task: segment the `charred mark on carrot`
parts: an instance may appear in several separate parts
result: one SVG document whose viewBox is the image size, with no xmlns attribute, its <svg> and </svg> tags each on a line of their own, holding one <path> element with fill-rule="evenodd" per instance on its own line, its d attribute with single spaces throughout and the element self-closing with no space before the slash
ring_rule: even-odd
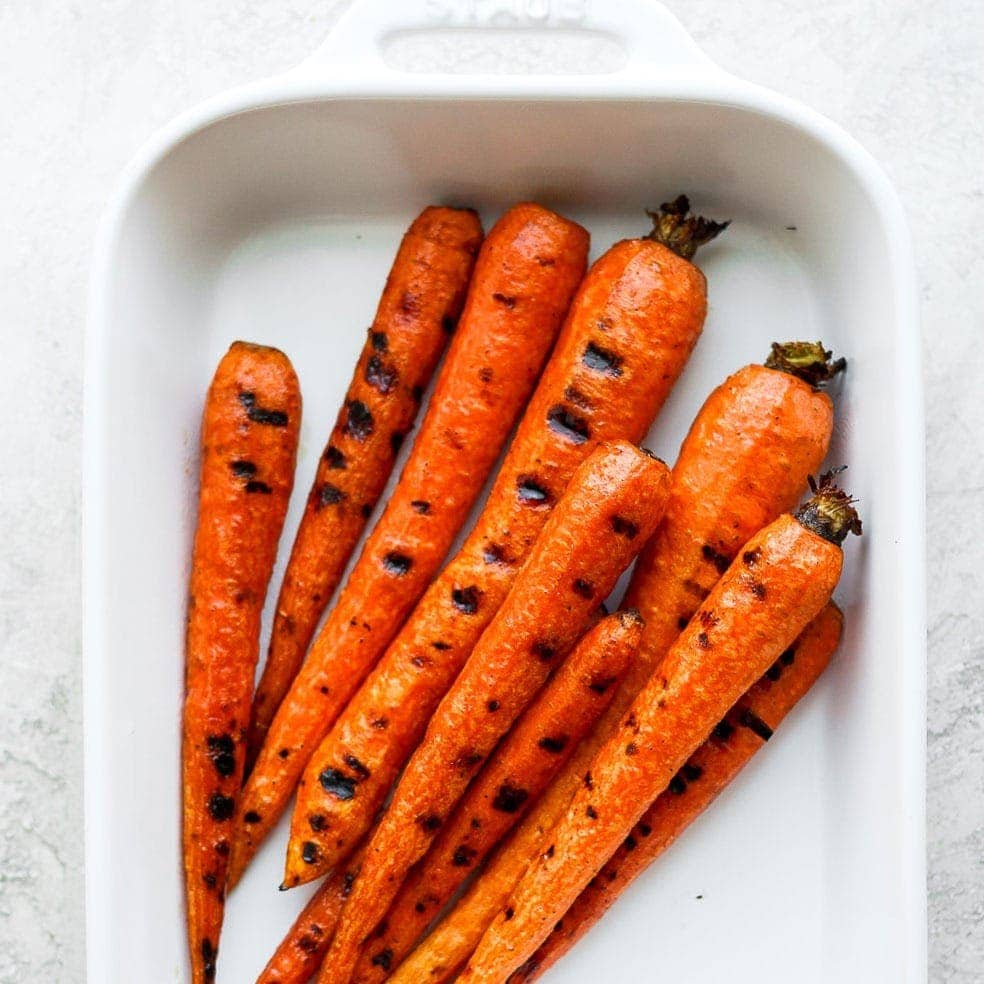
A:
<svg viewBox="0 0 984 984">
<path fill-rule="evenodd" d="M 773 734 L 773 730 L 760 718 L 747 708 L 742 710 L 738 719 L 738 723 L 749 730 L 764 741 L 770 740 Z"/>
<path fill-rule="evenodd" d="M 313 814 L 308 817 L 308 822 L 310 827 L 313 832 L 320 832 L 326 829 L 327 825 L 327 818 L 322 814 Z"/>
<path fill-rule="evenodd" d="M 393 367 L 388 365 L 377 356 L 373 354 L 366 363 L 365 376 L 367 382 L 382 394 L 387 394 L 397 385 L 399 377 L 398 371 Z"/>
<path fill-rule="evenodd" d="M 494 292 L 492 295 L 493 300 L 510 310 L 514 308 L 517 302 L 517 297 L 512 295 L 507 295 L 500 292 Z"/>
<path fill-rule="evenodd" d="M 261 481 L 255 480 L 249 480 L 245 486 L 245 491 L 248 493 L 262 494 L 267 495 L 272 494 L 272 488 L 267 484 Z"/>
<path fill-rule="evenodd" d="M 374 431 L 374 419 L 369 409 L 363 401 L 353 400 L 347 403 L 346 420 L 344 426 L 344 431 L 358 441 L 365 441 Z"/>
<path fill-rule="evenodd" d="M 378 966 L 384 971 L 388 972 L 391 968 L 394 955 L 392 949 L 387 948 L 374 955 L 371 959 L 371 965 Z"/>
<path fill-rule="evenodd" d="M 209 798 L 207 805 L 208 811 L 213 820 L 220 822 L 228 821 L 232 818 L 235 806 L 234 799 L 219 792 L 215 792 Z"/>
<path fill-rule="evenodd" d="M 264 408 L 257 405 L 255 392 L 240 392 L 239 397 L 240 404 L 246 409 L 247 416 L 252 422 L 277 427 L 286 427 L 289 419 L 286 412 Z"/>
<path fill-rule="evenodd" d="M 385 354 L 388 350 L 388 337 L 386 332 L 371 330 L 370 335 L 371 343 L 374 350 Z"/>
<path fill-rule="evenodd" d="M 250 824 L 259 823 L 262 819 L 260 814 L 254 810 L 249 810 L 244 814 L 243 819 L 245 823 Z"/>
<path fill-rule="evenodd" d="M 510 814 L 517 812 L 529 797 L 529 791 L 506 781 L 499 788 L 492 802 L 492 807 L 498 811 Z"/>
<path fill-rule="evenodd" d="M 573 582 L 572 587 L 573 591 L 581 597 L 588 600 L 593 598 L 595 591 L 594 585 L 590 582 L 584 579 L 578 578 Z"/>
<path fill-rule="evenodd" d="M 701 551 L 704 559 L 712 563 L 719 573 L 723 574 L 727 570 L 730 565 L 730 561 L 728 557 L 716 550 L 710 544 L 704 544 Z"/>
<path fill-rule="evenodd" d="M 329 444 L 325 451 L 323 456 L 325 461 L 331 469 L 342 470 L 347 468 L 347 460 L 343 452 L 333 445 Z"/>
<path fill-rule="evenodd" d="M 435 814 L 429 814 L 417 820 L 419 824 L 425 831 L 432 832 L 438 829 L 442 824 L 441 818 Z"/>
<path fill-rule="evenodd" d="M 477 586 L 473 585 L 465 588 L 456 588 L 452 590 L 452 602 L 454 606 L 465 614 L 475 614 L 479 608 L 482 593 Z"/>
<path fill-rule="evenodd" d="M 317 863 L 320 859 L 321 853 L 317 845 L 313 842 L 309 841 L 305 841 L 302 846 L 301 856 L 303 861 L 307 864 L 311 865 Z"/>
<path fill-rule="evenodd" d="M 509 562 L 502 547 L 496 544 L 487 544 L 483 550 L 482 557 L 483 561 L 487 564 L 509 563 Z"/>
<path fill-rule="evenodd" d="M 517 489 L 520 500 L 531 505 L 540 505 L 548 503 L 550 499 L 550 492 L 531 475 L 520 475 L 517 480 Z"/>
<path fill-rule="evenodd" d="M 226 777 L 232 775 L 235 770 L 235 744 L 233 738 L 227 734 L 209 735 L 206 739 L 209 756 L 217 773 L 221 776 Z"/>
<path fill-rule="evenodd" d="M 582 356 L 582 361 L 585 366 L 595 371 L 604 373 L 614 377 L 622 376 L 622 358 L 615 353 L 603 347 L 591 342 L 586 348 Z"/>
<path fill-rule="evenodd" d="M 257 473 L 257 466 L 253 462 L 246 460 L 235 460 L 230 463 L 231 470 L 234 476 L 241 478 L 251 478 Z"/>
<path fill-rule="evenodd" d="M 610 688 L 617 678 L 613 676 L 594 679 L 589 683 L 589 689 L 597 694 L 602 695 Z"/>
<path fill-rule="evenodd" d="M 555 648 L 549 644 L 542 641 L 538 641 L 533 644 L 532 649 L 533 654 L 542 662 L 550 662 L 556 654 Z"/>
<path fill-rule="evenodd" d="M 356 779 L 335 768 L 327 768 L 319 774 L 319 782 L 325 791 L 337 799 L 344 801 L 350 800 L 355 796 L 357 783 Z"/>
<path fill-rule="evenodd" d="M 477 854 L 477 850 L 460 844 L 453 853 L 452 858 L 452 865 L 456 867 L 469 867 Z"/>
<path fill-rule="evenodd" d="M 412 558 L 404 554 L 397 551 L 391 551 L 384 555 L 382 562 L 384 569 L 390 574 L 394 576 L 399 577 L 406 575 L 411 569 L 413 564 Z"/>
<path fill-rule="evenodd" d="M 545 736 L 539 739 L 537 746 L 552 754 L 558 754 L 562 752 L 568 744 L 569 738 L 566 734 L 557 736 Z"/>
<path fill-rule="evenodd" d="M 573 413 L 561 404 L 557 404 L 548 411 L 547 416 L 548 425 L 552 431 L 566 438 L 576 445 L 584 444 L 590 438 L 590 428 L 588 423 L 584 418 Z"/>
<path fill-rule="evenodd" d="M 364 780 L 370 777 L 370 771 L 354 754 L 348 753 L 343 757 L 343 762 L 354 772 L 359 779 Z"/>
<path fill-rule="evenodd" d="M 337 504 L 341 502 L 347 498 L 346 493 L 333 484 L 326 482 L 319 488 L 315 502 L 315 509 L 318 510 L 327 506 Z"/>
<path fill-rule="evenodd" d="M 433 648 L 439 651 L 446 651 L 452 648 L 451 644 L 439 640 L 431 643 Z"/>
<path fill-rule="evenodd" d="M 637 525 L 631 521 L 615 514 L 611 520 L 612 529 L 618 535 L 622 536 L 631 541 L 638 535 L 639 529 Z"/>
<path fill-rule="evenodd" d="M 421 515 L 426 515 L 430 514 L 431 506 L 429 502 L 424 500 L 412 500 L 411 506 L 415 512 Z"/>
</svg>

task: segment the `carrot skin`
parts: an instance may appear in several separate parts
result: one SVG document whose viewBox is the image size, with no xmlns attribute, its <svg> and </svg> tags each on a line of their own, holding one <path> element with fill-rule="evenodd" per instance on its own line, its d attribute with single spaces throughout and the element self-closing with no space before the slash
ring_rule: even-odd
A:
<svg viewBox="0 0 984 984">
<path fill-rule="evenodd" d="M 608 596 L 618 576 L 658 524 L 665 501 L 668 471 L 663 463 L 623 441 L 602 444 L 579 468 L 542 532 L 507 597 L 431 721 L 423 740 L 411 759 L 389 806 L 369 842 L 365 859 L 319 977 L 323 983 L 348 981 L 364 940 L 384 914 L 411 865 L 423 855 L 434 838 L 437 825 L 444 823 L 478 768 L 543 683 L 552 664 L 566 656 L 598 602 Z M 500 703 L 496 714 L 481 713 L 490 699 Z"/>
<path fill-rule="evenodd" d="M 350 556 L 395 464 L 399 445 L 392 436 L 407 434 L 415 420 L 420 402 L 449 337 L 448 326 L 457 323 L 482 235 L 481 221 L 473 210 L 429 206 L 414 220 L 402 240 L 339 415 L 320 460 L 279 593 L 267 659 L 253 701 L 247 770 L 251 768 L 276 710 L 297 673 L 321 615 L 337 587 Z M 370 433 L 359 436 L 349 424 L 352 406 L 366 408 L 374 423 Z"/>
<path fill-rule="evenodd" d="M 242 779 L 251 694 L 258 653 L 261 614 L 292 487 L 302 403 L 297 379 L 287 357 L 275 349 L 236 341 L 219 363 L 206 398 L 202 426 L 198 522 L 194 541 L 187 622 L 185 695 L 182 729 L 182 833 L 188 934 L 193 984 L 213 981 L 224 906 L 226 870 L 234 807 Z"/>
<path fill-rule="evenodd" d="M 675 777 L 671 789 L 664 790 L 642 816 L 623 843 L 573 903 L 535 954 L 510 977 L 510 984 L 536 979 L 572 948 L 605 913 L 628 886 L 696 820 L 752 758 L 825 669 L 841 638 L 843 617 L 832 602 L 821 611 L 790 648 L 739 701 Z"/>
<path fill-rule="evenodd" d="M 580 287 L 551 358 L 526 411 L 482 513 L 464 545 L 428 589 L 406 624 L 311 758 L 300 783 L 292 820 L 284 882 L 289 885 L 302 883 L 330 869 L 368 829 L 438 704 L 504 599 L 532 545 L 574 471 L 600 441 L 622 438 L 634 443 L 642 439 L 679 376 L 701 332 L 706 310 L 706 284 L 701 271 L 659 244 L 646 240 L 627 240 L 614 245 L 593 266 Z M 345 799 L 324 788 L 318 778 L 326 773 L 346 778 Z M 482 599 L 476 612 L 463 612 L 455 603 L 456 591 Z M 349 763 L 354 761 L 364 767 L 356 773 Z"/>
<path fill-rule="evenodd" d="M 356 852 L 346 864 L 337 868 L 311 898 L 297 918 L 257 979 L 255 984 L 307 984 L 317 971 L 332 937 L 343 906 L 361 863 L 361 852 Z"/>
<path fill-rule="evenodd" d="M 566 812 L 549 837 L 551 843 L 519 883 L 509 903 L 509 918 L 502 912 L 489 927 L 460 977 L 463 982 L 502 982 L 531 956 L 584 888 L 624 840 L 641 815 L 742 694 L 761 676 L 827 603 L 840 575 L 843 560 L 840 547 L 805 527 L 799 520 L 786 513 L 750 540 L 698 610 L 639 695 L 618 730 L 598 752 Z"/>
<path fill-rule="evenodd" d="M 366 674 L 385 649 L 432 578 L 477 497 L 505 439 L 532 390 L 586 265 L 588 235 L 580 226 L 533 204 L 513 207 L 494 225 L 480 250 L 466 303 L 417 438 L 395 491 L 278 711 L 242 795 L 230 865 L 230 883 L 234 883 L 284 810 L 308 760 Z"/>
<path fill-rule="evenodd" d="M 693 612 L 746 540 L 794 504 L 810 474 L 818 470 L 825 456 L 833 427 L 833 409 L 828 397 L 792 375 L 752 364 L 732 375 L 707 398 L 684 440 L 674 469 L 664 518 L 636 564 L 624 604 L 639 609 L 647 624 L 639 652 L 618 684 L 608 711 L 504 847 L 491 860 L 484 873 L 393 977 L 402 983 L 449 980 L 467 958 L 540 847 L 540 834 L 554 825 L 569 802 L 592 758 L 621 722 L 624 715 Z M 745 482 L 736 482 L 733 471 L 745 474 Z"/>
<path fill-rule="evenodd" d="M 607 616 L 581 638 L 574 650 L 531 703 L 468 790 L 420 863 L 411 871 L 380 927 L 386 930 L 366 944 L 353 980 L 361 984 L 385 980 L 391 967 L 401 961 L 430 922 L 500 839 L 515 825 L 561 767 L 613 696 L 614 685 L 637 649 L 643 626 L 638 613 L 627 611 Z M 487 714 L 499 713 L 497 701 L 486 705 Z"/>
</svg>

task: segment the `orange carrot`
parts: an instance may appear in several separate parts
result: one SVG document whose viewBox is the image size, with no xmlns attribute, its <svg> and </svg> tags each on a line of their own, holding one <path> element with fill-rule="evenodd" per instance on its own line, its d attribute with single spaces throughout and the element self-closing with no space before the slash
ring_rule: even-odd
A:
<svg viewBox="0 0 984 984">
<path fill-rule="evenodd" d="M 337 864 L 367 830 L 436 708 L 506 595 L 531 546 L 576 468 L 601 440 L 641 440 L 684 367 L 701 330 L 706 307 L 706 285 L 701 271 L 655 240 L 643 238 L 617 243 L 593 265 L 574 300 L 566 323 L 480 517 L 464 545 L 430 587 L 403 628 L 312 757 L 299 785 L 283 883 L 293 885 L 312 879 Z M 721 227 L 698 218 L 682 219 L 690 233 L 686 236 L 673 224 L 675 246 L 690 253 Z M 661 216 L 656 228 L 670 232 Z"/>
<path fill-rule="evenodd" d="M 234 807 L 242 778 L 252 685 L 257 660 L 261 614 L 293 482 L 301 409 L 298 381 L 287 357 L 275 349 L 236 341 L 219 363 L 206 398 L 201 433 L 201 461 L 198 523 L 194 541 L 187 626 L 185 695 L 182 735 L 183 854 L 190 958 L 193 984 L 206 984 L 214 979 L 224 904 L 226 866 Z"/>
<path fill-rule="evenodd" d="M 609 615 L 585 635 L 519 719 L 492 758 L 470 786 L 447 823 L 440 830 L 426 857 L 412 870 L 379 928 L 386 930 L 372 938 L 365 948 L 353 980 L 360 984 L 385 980 L 389 970 L 405 956 L 429 923 L 500 839 L 515 825 L 561 767 L 613 696 L 613 687 L 637 649 L 643 626 L 638 614 L 630 610 Z M 489 702 L 488 713 L 498 713 L 498 702 Z"/>
<path fill-rule="evenodd" d="M 348 981 L 364 940 L 384 914 L 411 865 L 421 858 L 483 761 L 543 683 L 552 664 L 564 657 L 599 601 L 609 594 L 618 576 L 658 524 L 665 498 L 669 472 L 659 460 L 622 441 L 603 444 L 578 469 L 516 578 L 511 591 L 437 711 L 397 787 L 392 802 L 368 844 L 366 855 L 320 974 L 322 983 Z M 492 700 L 498 705 L 494 714 L 487 710 Z"/>
<path fill-rule="evenodd" d="M 320 460 L 278 596 L 267 660 L 253 700 L 247 771 L 252 766 L 275 712 L 298 671 L 319 620 L 338 583 L 351 554 L 395 464 L 399 442 L 414 422 L 421 399 L 459 314 L 482 236 L 481 222 L 474 210 L 428 207 L 415 219 L 403 238 L 336 423 Z M 370 415 L 374 426 L 365 434 L 349 425 L 354 417 Z"/>
<path fill-rule="evenodd" d="M 808 626 L 795 642 L 723 719 L 644 814 L 621 845 L 573 903 L 532 958 L 510 977 L 512 984 L 535 979 L 558 960 L 603 916 L 617 898 L 716 798 L 770 738 L 773 732 L 825 669 L 840 640 L 843 618 L 837 606 L 830 602 Z"/>
<path fill-rule="evenodd" d="M 362 853 L 357 851 L 346 864 L 335 869 L 303 909 L 257 979 L 256 984 L 307 984 L 316 972 L 333 935 L 343 906 L 361 864 Z"/>
<path fill-rule="evenodd" d="M 821 344 L 789 343 L 774 348 L 766 367 L 753 365 L 740 370 L 712 393 L 696 417 L 675 464 L 665 516 L 656 534 L 638 560 L 625 602 L 639 607 L 647 623 L 639 653 L 618 685 L 612 703 L 599 723 L 502 850 L 495 855 L 483 876 L 406 962 L 394 977 L 402 982 L 447 980 L 462 965 L 540 847 L 540 833 L 556 824 L 595 753 L 619 725 L 624 714 L 696 607 L 746 540 L 797 501 L 809 475 L 824 459 L 834 423 L 831 401 L 814 389 L 843 368 L 843 359 L 832 362 Z M 741 469 L 746 479 L 736 482 L 731 469 Z"/>
<path fill-rule="evenodd" d="M 285 808 L 308 759 L 367 672 L 378 659 L 434 575 L 475 500 L 515 420 L 527 400 L 585 268 L 588 238 L 583 228 L 534 204 L 515 206 L 497 222 L 480 251 L 462 317 L 439 376 L 428 412 L 394 493 L 274 719 L 242 797 L 230 865 L 229 880 L 233 885 Z M 353 420 L 350 407 L 350 427 L 355 435 L 368 435 L 375 422 L 360 411 Z"/>
<path fill-rule="evenodd" d="M 618 730 L 598 752 L 566 812 L 549 836 L 550 844 L 517 886 L 506 909 L 494 919 L 459 979 L 468 982 L 502 982 L 531 956 L 577 897 L 631 831 L 633 825 L 742 694 L 772 664 L 828 602 L 842 570 L 841 543 L 849 532 L 860 533 L 860 522 L 846 495 L 825 480 L 815 495 L 794 515 L 784 514 L 748 542 L 697 611 L 639 695 Z"/>
</svg>

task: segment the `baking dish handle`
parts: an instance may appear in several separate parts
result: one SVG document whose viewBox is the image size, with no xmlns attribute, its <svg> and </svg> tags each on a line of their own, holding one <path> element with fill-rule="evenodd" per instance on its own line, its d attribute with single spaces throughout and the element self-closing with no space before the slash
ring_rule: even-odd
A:
<svg viewBox="0 0 984 984">
<path fill-rule="evenodd" d="M 326 76 L 364 85 L 394 83 L 408 74 L 391 66 L 386 59 L 387 44 L 395 37 L 412 33 L 463 31 L 473 36 L 480 31 L 536 34 L 546 39 L 552 35 L 592 35 L 614 41 L 623 52 L 622 64 L 617 70 L 596 73 L 532 75 L 547 87 L 562 88 L 590 75 L 595 91 L 608 79 L 612 87 L 624 86 L 626 81 L 717 76 L 725 74 L 698 47 L 674 15 L 657 0 L 354 0 L 317 51 L 294 71 L 299 74 Z M 483 92 L 510 91 L 518 82 L 528 87 L 531 75 L 500 74 L 414 73 L 412 77 L 426 89 L 426 82 L 447 86 L 452 79 L 479 81 Z"/>
</svg>

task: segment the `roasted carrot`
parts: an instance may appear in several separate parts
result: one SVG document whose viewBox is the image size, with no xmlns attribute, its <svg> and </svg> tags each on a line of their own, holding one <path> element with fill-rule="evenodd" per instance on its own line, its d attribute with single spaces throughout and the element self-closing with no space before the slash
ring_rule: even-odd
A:
<svg viewBox="0 0 984 984">
<path fill-rule="evenodd" d="M 461 966 L 539 848 L 539 834 L 553 826 L 568 803 L 593 756 L 612 733 L 664 654 L 744 541 L 795 503 L 812 471 L 817 470 L 825 456 L 833 426 L 832 403 L 815 389 L 843 369 L 843 360 L 832 360 L 821 344 L 789 343 L 773 347 L 766 366 L 748 365 L 719 386 L 704 403 L 684 441 L 673 471 L 666 512 L 657 533 L 640 555 L 624 604 L 639 606 L 647 623 L 639 653 L 618 685 L 612 703 L 601 720 L 504 847 L 492 859 L 483 878 L 472 887 L 418 949 L 394 976 L 401 981 L 446 981 Z M 740 469 L 746 477 L 738 482 L 731 469 Z"/>
<path fill-rule="evenodd" d="M 772 665 L 827 603 L 840 577 L 843 559 L 840 544 L 849 532 L 860 533 L 860 522 L 848 497 L 827 480 L 794 515 L 784 514 L 748 542 L 697 611 L 638 696 L 618 729 L 595 756 L 564 816 L 550 834 L 550 844 L 517 886 L 507 906 L 490 925 L 459 979 L 464 982 L 502 982 L 534 953 L 551 929 L 630 832 L 637 820 L 742 694 Z"/>
<path fill-rule="evenodd" d="M 333 935 L 343 906 L 361 863 L 361 851 L 357 851 L 345 865 L 336 868 L 303 909 L 257 979 L 255 984 L 307 984 L 316 972 Z"/>
<path fill-rule="evenodd" d="M 213 981 L 224 909 L 225 877 L 233 814 L 242 779 L 251 694 L 258 651 L 261 614 L 292 487 L 301 411 L 301 399 L 297 378 L 287 357 L 275 349 L 236 341 L 219 363 L 206 398 L 202 424 L 198 522 L 194 540 L 187 623 L 185 695 L 182 734 L 183 856 L 192 982 L 202 984 Z"/>
<path fill-rule="evenodd" d="M 517 576 L 512 589 L 438 709 L 395 790 L 393 800 L 368 843 L 366 855 L 321 972 L 321 982 L 348 981 L 365 938 L 383 916 L 411 865 L 421 858 L 480 766 L 545 680 L 552 665 L 564 658 L 598 602 L 609 594 L 619 574 L 655 528 L 662 513 L 669 471 L 659 460 L 621 440 L 600 445 L 578 469 Z M 487 709 L 491 701 L 497 704 L 494 714 Z"/>
<path fill-rule="evenodd" d="M 401 631 L 310 760 L 297 792 L 284 883 L 296 885 L 331 869 L 365 833 L 436 708 L 507 593 L 520 566 L 574 470 L 601 440 L 641 440 L 683 369 L 702 328 L 706 306 L 706 284 L 699 270 L 653 238 L 618 242 L 593 265 L 578 292 L 548 365 L 522 420 L 481 516 L 463 546 L 427 591 Z M 722 228 L 699 218 L 679 218 L 679 202 L 666 206 L 690 232 L 660 218 L 655 236 L 666 235 L 688 254 Z"/>
<path fill-rule="evenodd" d="M 274 719 L 242 797 L 230 866 L 230 883 L 234 883 L 282 813 L 309 758 L 367 672 L 378 659 L 434 575 L 475 500 L 515 420 L 528 399 L 585 268 L 589 235 L 579 226 L 537 205 L 523 204 L 510 210 L 497 222 L 481 248 L 463 312 L 417 438 L 394 493 Z M 349 422 L 355 435 L 367 436 L 374 426 L 373 418 L 360 410 Z"/>
<path fill-rule="evenodd" d="M 636 651 L 642 632 L 642 620 L 633 610 L 611 614 L 587 633 L 536 697 L 469 788 L 423 859 L 411 872 L 381 924 L 382 934 L 375 934 L 365 946 L 353 982 L 383 981 L 464 881 L 537 798 L 610 701 L 614 685 Z M 488 713 L 498 713 L 498 701 L 489 701 Z"/>
<path fill-rule="evenodd" d="M 716 798 L 770 738 L 773 732 L 825 669 L 840 640 L 843 618 L 835 604 L 829 604 L 722 720 L 635 825 L 630 834 L 573 903 L 531 959 L 521 966 L 509 980 L 514 983 L 535 979 L 558 960 L 602 917 L 616 899 Z"/>
<path fill-rule="evenodd" d="M 337 420 L 317 466 L 316 473 L 280 589 L 266 662 L 253 701 L 247 770 L 252 766 L 275 712 L 299 668 L 319 620 L 341 578 L 347 562 L 395 464 L 400 439 L 410 429 L 434 369 L 460 313 L 482 234 L 481 222 L 473 210 L 429 206 L 415 219 L 403 238 Z M 374 425 L 366 434 L 350 421 L 368 413 Z"/>
</svg>

